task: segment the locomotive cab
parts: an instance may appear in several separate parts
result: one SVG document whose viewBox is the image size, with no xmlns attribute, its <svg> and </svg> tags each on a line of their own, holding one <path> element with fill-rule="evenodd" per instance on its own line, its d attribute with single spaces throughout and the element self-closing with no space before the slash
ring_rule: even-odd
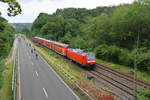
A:
<svg viewBox="0 0 150 100">
<path fill-rule="evenodd" d="M 94 53 L 87 53 L 86 58 L 87 62 L 87 66 L 91 67 L 90 66 L 92 67 L 95 66 L 96 62 L 95 56 Z"/>
</svg>

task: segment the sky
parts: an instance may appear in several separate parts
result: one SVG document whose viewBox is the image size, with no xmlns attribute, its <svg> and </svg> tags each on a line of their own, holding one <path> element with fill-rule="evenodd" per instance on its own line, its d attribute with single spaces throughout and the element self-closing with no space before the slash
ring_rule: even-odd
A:
<svg viewBox="0 0 150 100">
<path fill-rule="evenodd" d="M 101 6 L 110 6 L 122 4 L 126 3 L 130 3 L 129 4 L 133 2 L 135 0 L 16 0 L 20 3 L 22 10 L 22 14 L 18 15 L 14 17 L 8 17 L 7 15 L 7 11 L 8 5 L 0 2 L 0 13 L 1 11 L 3 18 L 4 16 L 6 20 L 7 19 L 9 23 L 32 23 L 36 18 L 39 14 L 40 13 L 42 12 L 50 14 L 54 13 L 58 8 L 67 8 L 71 7 L 78 8 L 84 8 L 91 9 Z"/>
</svg>

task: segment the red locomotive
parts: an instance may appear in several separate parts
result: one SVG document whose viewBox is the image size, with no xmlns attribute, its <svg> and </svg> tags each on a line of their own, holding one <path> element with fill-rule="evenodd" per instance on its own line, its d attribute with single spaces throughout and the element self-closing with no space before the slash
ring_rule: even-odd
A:
<svg viewBox="0 0 150 100">
<path fill-rule="evenodd" d="M 52 50 L 53 50 L 59 54 L 65 56 L 70 59 L 80 64 L 85 67 L 94 68 L 96 63 L 95 55 L 93 53 L 85 52 L 82 50 L 69 47 L 69 45 L 67 44 L 65 44 L 53 41 L 38 37 L 34 37 L 33 39 L 34 41 L 39 43 L 45 46 L 46 46 Z"/>
</svg>

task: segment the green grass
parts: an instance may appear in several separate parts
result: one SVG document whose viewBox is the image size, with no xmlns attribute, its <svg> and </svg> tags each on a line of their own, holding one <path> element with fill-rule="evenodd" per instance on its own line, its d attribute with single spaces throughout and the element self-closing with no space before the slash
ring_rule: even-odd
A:
<svg viewBox="0 0 150 100">
<path fill-rule="evenodd" d="M 150 90 L 142 88 L 141 88 L 138 95 L 137 96 L 138 100 L 150 100 Z"/>
<path fill-rule="evenodd" d="M 101 64 L 103 64 L 114 69 L 118 70 L 122 72 L 129 73 L 134 72 L 134 69 L 126 66 L 116 64 L 109 62 L 98 59 L 96 59 L 97 62 Z M 145 72 L 137 71 L 137 76 L 138 78 L 143 79 L 149 81 L 150 81 L 150 76 Z"/>
<path fill-rule="evenodd" d="M 10 53 L 8 55 L 3 61 L 6 62 L 11 58 L 13 52 L 13 48 L 11 48 Z"/>
<path fill-rule="evenodd" d="M 12 62 L 5 66 L 4 65 L 5 69 L 6 70 L 3 70 L 2 74 L 2 78 L 1 82 L 3 83 L 1 88 L 0 89 L 0 96 L 1 96 L 0 100 L 12 100 L 12 89 L 11 91 L 12 87 L 12 77 L 13 63 L 14 63 L 12 60 Z"/>
</svg>

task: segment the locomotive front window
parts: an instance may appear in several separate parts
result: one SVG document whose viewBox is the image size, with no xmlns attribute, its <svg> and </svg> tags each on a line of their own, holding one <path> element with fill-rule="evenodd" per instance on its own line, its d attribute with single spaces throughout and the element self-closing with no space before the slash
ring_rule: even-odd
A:
<svg viewBox="0 0 150 100">
<path fill-rule="evenodd" d="M 95 56 L 92 54 L 87 54 L 87 59 L 95 59 Z"/>
</svg>

